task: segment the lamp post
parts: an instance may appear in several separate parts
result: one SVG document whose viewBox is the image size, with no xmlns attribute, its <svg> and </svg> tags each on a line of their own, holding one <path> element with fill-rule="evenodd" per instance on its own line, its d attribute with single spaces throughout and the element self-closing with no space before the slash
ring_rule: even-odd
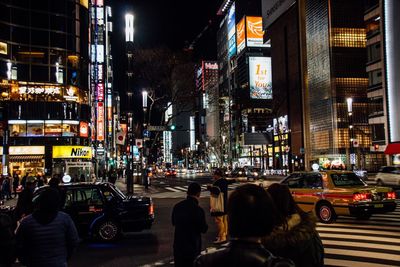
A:
<svg viewBox="0 0 400 267">
<path fill-rule="evenodd" d="M 353 111 L 352 107 L 353 103 L 353 97 L 352 99 L 351 97 L 346 99 L 347 105 L 349 130 L 350 144 L 350 160 L 351 170 L 353 170 L 354 169 L 355 161 L 354 147 L 353 143 L 354 139 L 353 120 Z"/>
<path fill-rule="evenodd" d="M 127 61 L 127 96 L 128 112 L 127 110 L 128 128 L 128 141 L 127 166 L 127 179 L 126 177 L 127 193 L 132 195 L 134 191 L 133 164 L 133 147 L 134 143 L 133 126 L 133 108 L 132 110 L 133 102 L 133 95 L 132 84 L 133 72 L 132 68 L 133 60 L 133 54 L 134 46 L 133 48 L 134 34 L 134 16 L 130 13 L 126 13 L 125 18 L 126 51 Z"/>
</svg>

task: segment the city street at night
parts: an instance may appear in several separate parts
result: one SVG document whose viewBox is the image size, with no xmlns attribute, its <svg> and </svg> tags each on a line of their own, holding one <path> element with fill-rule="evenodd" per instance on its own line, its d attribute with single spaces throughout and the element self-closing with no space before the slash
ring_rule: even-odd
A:
<svg viewBox="0 0 400 267">
<path fill-rule="evenodd" d="M 208 178 L 191 176 L 175 179 L 158 178 L 157 185 L 150 189 L 159 193 L 150 194 L 154 199 L 156 214 L 156 220 L 151 230 L 147 230 L 139 233 L 125 234 L 120 241 L 109 243 L 101 243 L 85 240 L 80 244 L 76 255 L 71 262 L 71 266 L 173 266 L 172 246 L 173 240 L 173 228 L 171 224 L 171 214 L 173 205 L 182 199 L 185 194 L 184 190 L 187 186 L 186 180 L 199 180 L 206 185 Z M 325 249 L 325 266 L 373 267 L 384 266 L 400 266 L 400 206 L 394 213 L 373 216 L 368 220 L 360 220 L 350 217 L 342 217 L 333 224 L 323 224 L 319 223 L 317 229 L 322 239 Z M 218 247 L 212 244 L 216 234 L 216 227 L 211 217 L 206 212 L 209 229 L 207 234 L 203 235 L 203 249 L 211 251 Z M 207 211 L 209 207 L 208 192 L 204 191 L 199 204 Z M 239 183 L 233 183 L 230 188 L 236 187 Z"/>
<path fill-rule="evenodd" d="M 0 0 L 0 267 L 123 267 L 127 266 L 224 267 L 371 267 L 400 266 L 400 0 L 24 0 Z"/>
</svg>

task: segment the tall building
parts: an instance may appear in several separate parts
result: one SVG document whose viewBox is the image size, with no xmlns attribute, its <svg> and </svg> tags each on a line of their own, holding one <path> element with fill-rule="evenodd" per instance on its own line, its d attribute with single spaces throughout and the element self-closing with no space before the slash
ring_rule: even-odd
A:
<svg viewBox="0 0 400 267">
<path fill-rule="evenodd" d="M 218 59 L 220 74 L 221 121 L 228 124 L 228 131 L 221 131 L 221 138 L 227 158 L 226 163 L 233 166 L 245 166 L 249 165 L 266 168 L 268 164 L 268 143 L 267 120 L 271 114 L 270 109 L 273 99 L 272 95 L 271 62 L 269 44 L 263 42 L 263 34 L 261 12 L 261 2 L 244 0 L 231 1 L 227 0 L 223 2 L 218 13 L 223 16 L 217 38 L 218 46 Z"/>
<path fill-rule="evenodd" d="M 8 137 L 3 145 L 3 174 L 16 172 L 21 175 L 29 174 L 33 175 L 58 173 L 62 174 L 66 172 L 73 176 L 84 174 L 88 179 L 91 166 L 92 154 L 89 125 L 91 117 L 88 62 L 89 64 L 89 13 L 87 0 L 61 0 L 57 1 L 39 0 L 0 0 L 0 7 L 2 15 L 0 19 L 0 97 L 2 134 Z"/>
<path fill-rule="evenodd" d="M 399 114 L 397 108 L 400 91 L 398 85 L 399 81 L 397 77 L 392 74 L 396 63 L 399 59 L 399 54 L 396 48 L 400 44 L 399 40 L 400 28 L 395 26 L 399 21 L 396 15 L 400 10 L 400 6 L 397 1 L 375 0 L 366 1 L 364 18 L 366 27 L 367 45 L 367 62 L 366 69 L 368 74 L 369 123 L 371 126 L 371 132 L 372 144 L 371 151 L 374 155 L 372 160 L 375 171 L 381 166 L 389 164 L 400 164 L 400 149 L 398 133 L 396 133 L 399 126 Z M 389 155 L 385 156 L 384 152 Z"/>
<path fill-rule="evenodd" d="M 368 124 L 368 100 L 367 96 L 368 78 L 365 68 L 366 60 L 366 36 L 364 22 L 363 0 L 346 1 L 342 0 L 305 0 L 305 9 L 306 52 L 308 85 L 304 104 L 309 108 L 306 114 L 309 128 L 309 142 L 310 146 L 308 150 L 310 161 L 318 162 L 323 166 L 330 164 L 341 165 L 345 164 L 349 167 L 366 168 L 371 162 L 371 156 L 369 152 L 371 141 L 370 128 Z"/>
</svg>

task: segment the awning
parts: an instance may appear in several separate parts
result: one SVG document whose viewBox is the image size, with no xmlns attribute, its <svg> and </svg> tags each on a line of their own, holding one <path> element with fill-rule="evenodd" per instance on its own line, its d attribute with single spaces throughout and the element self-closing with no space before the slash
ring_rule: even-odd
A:
<svg viewBox="0 0 400 267">
<path fill-rule="evenodd" d="M 9 161 L 12 162 L 41 162 L 43 160 L 44 156 L 45 155 L 10 155 L 9 157 Z"/>
<path fill-rule="evenodd" d="M 400 154 L 400 143 L 390 143 L 392 144 L 388 144 L 384 152 L 386 154 L 392 155 L 395 154 Z"/>
</svg>

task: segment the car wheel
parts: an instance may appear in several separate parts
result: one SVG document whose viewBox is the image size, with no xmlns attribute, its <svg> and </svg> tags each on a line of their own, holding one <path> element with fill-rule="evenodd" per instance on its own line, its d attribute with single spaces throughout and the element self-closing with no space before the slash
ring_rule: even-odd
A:
<svg viewBox="0 0 400 267">
<path fill-rule="evenodd" d="M 371 214 L 361 214 L 359 215 L 358 216 L 357 214 L 356 219 L 361 220 L 368 220 L 371 216 Z"/>
<path fill-rule="evenodd" d="M 327 223 L 328 224 L 334 222 L 336 219 L 336 214 L 334 210 L 330 204 L 328 203 L 320 203 L 317 207 L 317 213 L 316 211 L 319 220 L 323 223 Z"/>
<path fill-rule="evenodd" d="M 380 179 L 377 180 L 377 185 L 379 186 L 383 186 L 384 184 L 382 180 Z"/>
<path fill-rule="evenodd" d="M 115 222 L 111 220 L 108 220 L 104 221 L 99 223 L 101 224 L 98 225 L 96 233 L 98 238 L 103 241 L 112 241 L 116 239 L 120 233 L 120 229 L 119 225 Z"/>
</svg>

